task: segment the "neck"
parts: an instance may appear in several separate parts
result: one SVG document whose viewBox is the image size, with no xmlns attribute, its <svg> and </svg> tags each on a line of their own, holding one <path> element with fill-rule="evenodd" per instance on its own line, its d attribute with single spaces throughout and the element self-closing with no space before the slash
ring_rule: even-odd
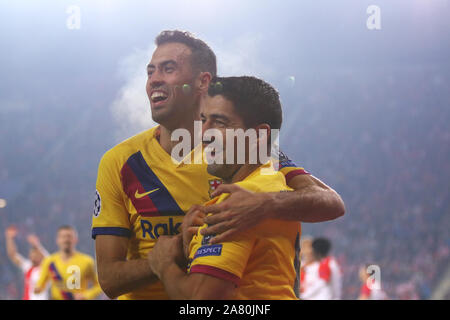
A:
<svg viewBox="0 0 450 320">
<path fill-rule="evenodd" d="M 247 177 L 258 168 L 262 165 L 259 164 L 245 164 L 241 166 L 240 166 L 231 177 L 232 178 L 228 179 L 230 181 L 224 181 L 227 183 L 235 183 L 243 180 Z"/>
<path fill-rule="evenodd" d="M 190 140 L 191 151 L 195 147 L 194 142 L 194 121 L 198 121 L 200 119 L 199 115 L 197 110 L 197 112 L 187 112 L 179 122 L 171 124 L 160 124 L 160 137 L 159 142 L 164 150 L 170 155 L 175 146 L 182 141 L 171 141 L 172 134 L 175 130 L 180 129 L 184 129 L 188 131 L 190 135 L 191 141 Z"/>
<path fill-rule="evenodd" d="M 74 251 L 75 250 L 71 250 L 65 251 L 66 250 L 62 250 L 61 249 L 60 254 L 63 259 L 67 259 L 71 257 L 73 255 Z"/>
</svg>

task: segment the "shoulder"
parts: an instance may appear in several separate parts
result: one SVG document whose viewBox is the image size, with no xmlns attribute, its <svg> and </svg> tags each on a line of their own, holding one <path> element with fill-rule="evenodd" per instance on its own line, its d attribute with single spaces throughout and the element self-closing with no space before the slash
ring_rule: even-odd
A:
<svg viewBox="0 0 450 320">
<path fill-rule="evenodd" d="M 150 129 L 144 131 L 140 133 L 121 142 L 105 152 L 101 159 L 100 164 L 107 165 L 119 164 L 125 162 L 128 158 L 128 157 L 142 149 L 142 148 L 152 140 L 156 138 L 154 136 L 155 130 L 159 127 L 157 126 Z"/>
<path fill-rule="evenodd" d="M 88 263 L 94 262 L 94 259 L 89 255 L 81 252 L 77 252 L 76 255 L 77 259 L 79 259 Z"/>
<path fill-rule="evenodd" d="M 289 191 L 293 190 L 286 185 L 285 177 L 279 172 L 275 171 L 269 172 L 265 174 L 261 171 L 260 173 L 255 175 L 250 178 L 236 183 L 238 185 L 245 189 L 256 192 L 268 192 Z"/>
<path fill-rule="evenodd" d="M 51 254 L 46 257 L 42 260 L 41 266 L 47 264 L 51 264 L 49 263 L 53 262 L 58 259 L 59 255 L 57 252 L 52 254 Z"/>
</svg>

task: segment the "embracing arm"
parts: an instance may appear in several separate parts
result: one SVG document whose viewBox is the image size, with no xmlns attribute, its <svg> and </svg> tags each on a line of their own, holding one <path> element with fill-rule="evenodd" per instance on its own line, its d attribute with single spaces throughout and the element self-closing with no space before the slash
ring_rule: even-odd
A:
<svg viewBox="0 0 450 320">
<path fill-rule="evenodd" d="M 213 213 L 203 221 L 210 226 L 200 231 L 204 235 L 216 235 L 210 242 L 215 243 L 229 241 L 237 233 L 248 229 L 267 219 L 274 219 L 305 222 L 321 222 L 335 219 L 345 214 L 345 206 L 340 196 L 332 189 L 316 178 L 310 175 L 298 175 L 290 179 L 289 186 L 295 191 L 291 192 L 280 192 L 256 193 L 242 188 L 234 184 L 220 185 L 211 196 L 217 196 L 223 193 L 230 193 L 229 197 L 220 203 L 198 208 L 205 213 Z"/>
<path fill-rule="evenodd" d="M 270 193 L 266 195 L 268 200 L 266 206 L 268 214 L 275 214 L 270 217 L 286 220 L 305 222 L 320 222 L 332 220 L 344 215 L 345 211 L 344 203 L 338 193 L 317 178 L 311 175 L 298 175 L 289 180 L 289 187 L 295 190 L 292 192 Z"/>
<path fill-rule="evenodd" d="M 126 260 L 128 244 L 128 238 L 118 236 L 106 235 L 97 235 L 95 242 L 96 244 L 96 252 L 98 275 L 98 279 L 101 287 L 107 296 L 112 299 L 116 297 L 157 281 L 157 279 L 149 267 L 147 259 Z"/>
</svg>

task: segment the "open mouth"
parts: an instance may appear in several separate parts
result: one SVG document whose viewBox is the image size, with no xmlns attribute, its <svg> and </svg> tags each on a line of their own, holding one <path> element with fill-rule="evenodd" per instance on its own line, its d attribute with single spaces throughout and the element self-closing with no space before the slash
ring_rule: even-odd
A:
<svg viewBox="0 0 450 320">
<path fill-rule="evenodd" d="M 155 106 L 163 103 L 168 99 L 168 95 L 166 92 L 160 91 L 154 91 L 151 95 L 150 99 Z"/>
</svg>

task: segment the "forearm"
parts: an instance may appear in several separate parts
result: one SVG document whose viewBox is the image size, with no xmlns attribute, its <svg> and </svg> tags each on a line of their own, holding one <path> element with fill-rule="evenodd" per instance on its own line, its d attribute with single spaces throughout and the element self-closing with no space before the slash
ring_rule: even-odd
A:
<svg viewBox="0 0 450 320">
<path fill-rule="evenodd" d="M 166 292 L 171 299 L 176 300 L 185 300 L 193 298 L 194 291 L 192 285 L 190 283 L 188 274 L 181 269 L 176 263 L 171 263 L 165 267 L 160 276 Z"/>
<path fill-rule="evenodd" d="M 49 254 L 49 253 L 42 245 L 39 245 L 35 246 L 35 249 L 39 251 L 39 252 L 43 257 L 47 257 Z"/>
<path fill-rule="evenodd" d="M 46 287 L 47 283 L 47 279 L 46 275 L 42 275 L 41 273 L 40 277 L 35 285 L 34 289 L 34 293 L 37 294 L 41 294 L 39 293 L 43 292 Z"/>
<path fill-rule="evenodd" d="M 14 240 L 10 239 L 11 238 L 6 238 L 6 247 L 7 253 L 10 258 L 15 257 L 16 253 L 17 255 L 17 249 Z"/>
<path fill-rule="evenodd" d="M 11 261 L 16 265 L 20 267 L 21 261 L 21 257 L 17 250 L 17 248 L 14 240 L 10 238 L 6 238 L 6 246 L 7 254 Z"/>
<path fill-rule="evenodd" d="M 345 211 L 344 203 L 339 195 L 333 189 L 325 189 L 318 186 L 309 186 L 300 190 L 296 190 L 292 192 L 268 193 L 264 207 L 268 214 L 272 218 L 293 221 L 308 222 L 312 223 L 333 220 L 343 215 Z"/>
<path fill-rule="evenodd" d="M 99 282 L 101 287 L 107 296 L 111 298 L 115 298 L 120 295 L 130 292 L 146 285 L 152 284 L 158 280 L 149 267 L 147 259 L 135 259 L 137 260 L 117 261 L 99 264 Z"/>
</svg>

